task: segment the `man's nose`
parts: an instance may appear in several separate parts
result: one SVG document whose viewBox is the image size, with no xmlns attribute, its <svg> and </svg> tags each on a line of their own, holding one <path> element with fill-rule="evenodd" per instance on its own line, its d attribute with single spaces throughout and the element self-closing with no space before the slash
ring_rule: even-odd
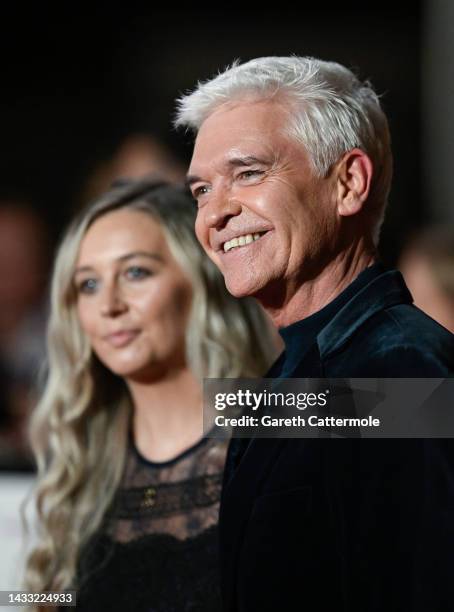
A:
<svg viewBox="0 0 454 612">
<path fill-rule="evenodd" d="M 109 317 L 114 317 L 124 313 L 127 309 L 127 303 L 122 295 L 120 288 L 115 284 L 105 286 L 101 296 L 101 300 L 100 311 L 102 316 Z"/>
<path fill-rule="evenodd" d="M 241 213 L 242 209 L 241 202 L 236 198 L 223 191 L 217 194 L 213 193 L 206 207 L 205 214 L 205 222 L 208 228 L 221 229 L 225 226 L 230 218 L 237 216 Z"/>
</svg>

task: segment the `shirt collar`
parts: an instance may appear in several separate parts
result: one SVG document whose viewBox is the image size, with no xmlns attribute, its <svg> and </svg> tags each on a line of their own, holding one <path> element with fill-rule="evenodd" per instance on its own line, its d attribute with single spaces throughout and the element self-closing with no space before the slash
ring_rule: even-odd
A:
<svg viewBox="0 0 454 612">
<path fill-rule="evenodd" d="M 400 272 L 391 270 L 387 271 L 381 263 L 376 263 L 361 272 L 341 293 L 323 308 L 308 317 L 279 330 L 285 344 L 285 352 L 280 359 L 281 369 L 280 376 L 284 377 L 289 375 L 304 357 L 313 344 L 317 342 L 321 359 L 325 358 L 328 354 L 336 350 L 369 318 L 375 313 L 384 308 L 399 303 L 409 303 L 413 301 Z"/>
<path fill-rule="evenodd" d="M 333 320 L 346 303 L 350 301 L 362 288 L 368 285 L 370 281 L 377 277 L 385 271 L 381 263 L 376 263 L 361 272 L 343 291 L 330 302 L 320 310 L 309 316 L 286 327 L 280 329 L 279 332 L 285 344 L 285 349 L 287 354 L 292 353 L 296 349 L 301 356 L 302 344 L 305 345 L 311 344 L 330 321 Z"/>
</svg>

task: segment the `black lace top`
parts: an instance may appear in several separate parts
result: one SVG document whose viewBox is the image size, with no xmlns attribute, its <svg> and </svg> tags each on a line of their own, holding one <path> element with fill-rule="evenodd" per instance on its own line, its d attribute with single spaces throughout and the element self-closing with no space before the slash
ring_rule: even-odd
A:
<svg viewBox="0 0 454 612">
<path fill-rule="evenodd" d="M 103 611 L 166 612 L 218 612 L 221 608 L 219 589 L 217 527 L 222 476 L 228 440 L 205 439 L 172 460 L 162 463 L 149 462 L 139 454 L 134 445 L 130 444 L 123 481 L 102 528 L 81 556 L 78 573 L 79 577 L 77 610 L 95 612 Z"/>
</svg>

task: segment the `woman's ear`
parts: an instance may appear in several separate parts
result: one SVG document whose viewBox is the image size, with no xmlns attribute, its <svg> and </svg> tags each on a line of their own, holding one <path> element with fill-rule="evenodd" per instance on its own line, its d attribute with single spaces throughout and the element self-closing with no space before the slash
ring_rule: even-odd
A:
<svg viewBox="0 0 454 612">
<path fill-rule="evenodd" d="M 372 162 L 367 154 L 360 149 L 356 148 L 347 152 L 337 164 L 337 209 L 340 216 L 350 216 L 356 214 L 361 211 L 369 195 L 371 181 L 373 174 L 373 167 Z"/>
</svg>

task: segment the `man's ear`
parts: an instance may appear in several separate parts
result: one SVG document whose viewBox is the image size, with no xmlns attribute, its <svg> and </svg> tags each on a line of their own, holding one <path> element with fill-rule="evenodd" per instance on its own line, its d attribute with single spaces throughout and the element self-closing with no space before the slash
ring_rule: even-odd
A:
<svg viewBox="0 0 454 612">
<path fill-rule="evenodd" d="M 373 165 L 368 155 L 360 149 L 356 148 L 346 152 L 336 166 L 337 174 L 337 209 L 340 216 L 350 216 L 356 214 L 362 210 L 364 202 L 368 199 L 373 171 Z"/>
</svg>

